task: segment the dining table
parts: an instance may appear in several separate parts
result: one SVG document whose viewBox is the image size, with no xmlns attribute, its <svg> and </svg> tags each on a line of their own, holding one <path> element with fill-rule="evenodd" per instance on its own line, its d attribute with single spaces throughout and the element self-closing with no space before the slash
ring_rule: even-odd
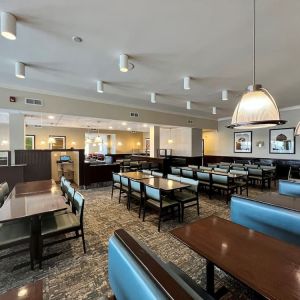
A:
<svg viewBox="0 0 300 300">
<path fill-rule="evenodd" d="M 68 208 L 65 197 L 62 196 L 56 184 L 53 180 L 44 180 L 40 181 L 36 181 L 20 183 L 17 183 L 0 209 L 0 223 L 8 222 L 25 219 L 30 220 L 31 224 L 31 236 L 32 254 L 34 259 L 38 260 L 38 248 L 41 231 L 41 216 L 63 210 Z"/>
<path fill-rule="evenodd" d="M 142 183 L 149 186 L 168 192 L 189 187 L 190 185 L 173 180 L 159 177 L 151 177 L 153 178 L 143 179 L 141 181 Z"/>
<path fill-rule="evenodd" d="M 135 171 L 131 172 L 123 172 L 117 173 L 121 176 L 127 177 L 127 178 L 135 180 L 139 180 L 152 178 L 155 176 L 148 174 L 146 174 L 142 172 L 138 171 Z"/>
<path fill-rule="evenodd" d="M 295 246 L 224 219 L 215 216 L 211 216 L 172 230 L 171 229 L 170 234 L 201 256 L 206 259 L 206 268 L 207 290 L 211 295 L 215 295 L 214 278 L 214 266 L 218 267 L 253 290 L 260 295 L 268 299 L 286 300 L 295 299 L 300 299 L 300 247 Z"/>
</svg>

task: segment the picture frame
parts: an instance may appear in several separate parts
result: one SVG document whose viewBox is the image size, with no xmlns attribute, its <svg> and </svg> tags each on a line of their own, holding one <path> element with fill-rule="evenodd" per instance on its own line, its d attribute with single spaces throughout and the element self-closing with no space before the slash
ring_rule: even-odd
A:
<svg viewBox="0 0 300 300">
<path fill-rule="evenodd" d="M 35 135 L 26 135 L 25 138 L 25 149 L 28 150 L 35 150 Z"/>
<path fill-rule="evenodd" d="M 239 132 L 234 132 L 234 153 L 252 153 L 252 131 L 241 131 Z"/>
<path fill-rule="evenodd" d="M 269 132 L 269 153 L 272 154 L 295 154 L 296 152 L 296 140 L 294 134 L 295 129 L 296 128 L 293 127 L 289 128 L 284 128 L 270 129 Z"/>
<path fill-rule="evenodd" d="M 66 149 L 66 136 L 59 136 L 49 135 L 49 139 L 53 139 L 53 142 L 51 143 L 49 143 L 49 149 L 55 150 Z"/>
</svg>

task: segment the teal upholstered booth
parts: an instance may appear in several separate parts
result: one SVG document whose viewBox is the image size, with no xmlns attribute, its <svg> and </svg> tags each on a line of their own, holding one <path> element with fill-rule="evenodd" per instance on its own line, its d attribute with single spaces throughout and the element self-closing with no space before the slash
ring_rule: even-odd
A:
<svg viewBox="0 0 300 300">
<path fill-rule="evenodd" d="M 279 180 L 279 193 L 285 195 L 295 197 L 300 197 L 300 181 L 286 180 Z"/>
<path fill-rule="evenodd" d="M 109 240 L 108 253 L 108 267 L 109 283 L 114 295 L 117 300 L 131 300 L 178 299 L 182 300 L 187 299 L 214 299 L 172 263 L 165 263 L 158 258 L 152 251 L 129 235 L 126 231 L 119 229 L 115 233 Z"/>
<path fill-rule="evenodd" d="M 260 202 L 240 196 L 234 195 L 231 199 L 231 221 L 254 230 L 292 244 L 300 246 L 300 214 L 299 212 Z"/>
</svg>

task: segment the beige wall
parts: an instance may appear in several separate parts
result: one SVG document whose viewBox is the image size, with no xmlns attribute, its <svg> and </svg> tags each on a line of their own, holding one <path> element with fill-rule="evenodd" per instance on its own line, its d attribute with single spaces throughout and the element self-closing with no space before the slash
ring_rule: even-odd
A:
<svg viewBox="0 0 300 300">
<path fill-rule="evenodd" d="M 275 158 L 282 159 L 300 159 L 300 137 L 296 137 L 296 154 L 269 154 L 269 128 L 252 130 L 252 153 L 234 153 L 233 140 L 234 142 L 234 132 L 239 130 L 234 130 L 226 128 L 227 125 L 229 125 L 231 120 L 227 119 L 219 122 L 218 127 L 218 131 L 206 132 L 203 134 L 205 142 L 205 154 L 208 155 L 234 156 L 241 157 Z M 300 109 L 293 109 L 291 110 L 287 110 L 281 111 L 281 118 L 288 121 L 285 125 L 273 127 L 275 128 L 286 128 L 295 127 L 300 120 Z M 259 141 L 264 141 L 264 145 L 261 149 L 255 144 Z"/>
<path fill-rule="evenodd" d="M 26 128 L 26 134 L 31 135 L 35 135 L 36 143 L 36 149 L 49 149 L 48 143 L 47 143 L 49 135 L 66 136 L 66 145 L 68 149 L 72 147 L 78 149 L 84 149 L 85 145 L 85 135 L 86 129 L 76 128 L 54 127 L 44 127 L 40 128 L 36 127 L 28 126 Z M 141 148 L 143 144 L 143 133 L 139 132 L 135 133 L 124 131 L 104 130 L 100 130 L 99 134 L 116 134 L 116 153 L 131 153 L 133 149 Z M 41 144 L 42 141 L 46 141 L 44 145 Z M 72 144 L 72 142 L 76 142 L 76 145 Z M 138 146 L 137 143 L 140 143 L 141 146 Z"/>
<path fill-rule="evenodd" d="M 9 144 L 8 144 L 5 142 L 9 142 L 9 128 L 8 124 L 1 123 L 0 126 L 0 150 L 9 150 Z"/>
</svg>

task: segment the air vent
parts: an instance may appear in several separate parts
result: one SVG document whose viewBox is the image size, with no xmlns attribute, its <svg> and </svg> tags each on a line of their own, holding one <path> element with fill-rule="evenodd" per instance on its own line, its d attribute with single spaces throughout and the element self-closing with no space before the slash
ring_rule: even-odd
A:
<svg viewBox="0 0 300 300">
<path fill-rule="evenodd" d="M 138 118 L 139 117 L 139 113 L 135 112 L 130 112 L 130 117 Z"/>
<path fill-rule="evenodd" d="M 188 120 L 187 122 L 188 124 L 192 124 L 194 122 L 192 120 Z"/>
<path fill-rule="evenodd" d="M 36 99 L 26 98 L 25 100 L 25 104 L 32 105 L 44 106 L 43 105 L 43 101 L 38 99 Z"/>
</svg>

